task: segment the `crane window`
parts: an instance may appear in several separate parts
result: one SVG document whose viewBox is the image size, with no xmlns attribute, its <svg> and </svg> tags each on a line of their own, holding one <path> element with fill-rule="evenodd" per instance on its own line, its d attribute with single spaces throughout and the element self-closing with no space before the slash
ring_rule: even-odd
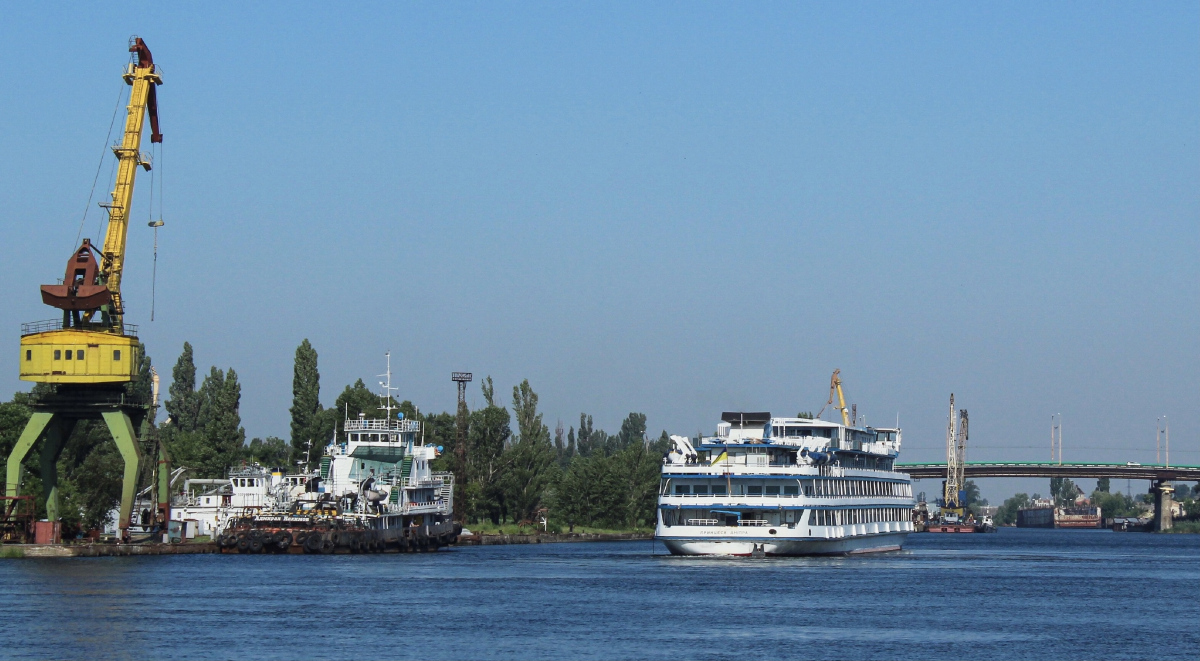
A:
<svg viewBox="0 0 1200 661">
<path fill-rule="evenodd" d="M 79 360 L 84 360 L 85 358 L 85 354 L 84 350 L 77 350 L 76 355 L 76 359 Z"/>
<path fill-rule="evenodd" d="M 116 361 L 120 361 L 121 359 L 121 350 L 117 349 L 113 351 L 113 360 Z"/>
<path fill-rule="evenodd" d="M 53 353 L 53 359 L 56 360 L 60 360 L 61 358 L 61 350 L 60 350 L 55 349 Z"/>
<path fill-rule="evenodd" d="M 32 354 L 31 350 L 27 350 L 26 353 L 26 361 L 31 361 L 32 355 Z"/>
<path fill-rule="evenodd" d="M 71 360 L 73 356 L 73 350 L 66 350 L 65 353 L 65 359 L 67 360 Z"/>
</svg>

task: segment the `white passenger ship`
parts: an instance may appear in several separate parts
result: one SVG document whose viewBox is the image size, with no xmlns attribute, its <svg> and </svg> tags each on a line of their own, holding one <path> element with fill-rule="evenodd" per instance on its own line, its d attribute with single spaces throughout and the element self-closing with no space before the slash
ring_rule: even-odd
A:
<svg viewBox="0 0 1200 661">
<path fill-rule="evenodd" d="M 672 447 L 663 463 L 656 531 L 656 535 L 674 555 L 826 555 L 898 550 L 913 527 L 910 514 L 914 504 L 910 477 L 893 469 L 901 444 L 900 428 L 855 427 L 816 419 L 772 417 L 769 413 L 725 412 L 715 437 L 702 438 L 695 445 L 687 437 L 671 436 Z"/>
</svg>

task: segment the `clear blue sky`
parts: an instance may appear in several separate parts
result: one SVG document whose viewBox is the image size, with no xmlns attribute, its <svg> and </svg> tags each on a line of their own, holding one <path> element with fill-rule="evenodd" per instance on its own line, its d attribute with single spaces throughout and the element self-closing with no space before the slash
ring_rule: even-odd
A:
<svg viewBox="0 0 1200 661">
<path fill-rule="evenodd" d="M 18 323 L 55 316 L 39 299 L 37 286 L 59 278 L 75 239 L 117 97 L 128 35 L 144 37 L 165 73 L 160 95 L 166 227 L 161 231 L 156 322 L 149 323 L 151 248 L 147 176 L 140 177 L 125 280 L 129 313 L 164 376 L 188 339 L 201 366 L 235 367 L 243 383 L 242 416 L 249 436 L 287 435 L 293 351 L 306 336 L 320 352 L 324 402 L 360 375 L 372 383 L 389 348 L 401 393 L 427 411 L 453 409 L 452 369 L 493 376 L 501 393 L 528 377 L 551 423 L 574 424 L 583 410 L 612 431 L 628 411 L 646 412 L 652 433 L 711 431 L 721 410 L 754 409 L 786 414 L 820 408 L 834 367 L 869 424 L 901 420 L 909 460 L 941 459 L 948 393 L 972 413 L 971 459 L 1047 459 L 1050 414 L 1065 416 L 1066 460 L 1154 461 L 1154 419 L 1170 415 L 1173 462 L 1200 463 L 1200 144 L 1200 4 L 1190 3 L 1028 3 L 992 4 L 654 4 L 201 4 L 193 7 L 9 4 L 0 23 L 5 157 L 0 163 L 4 299 L 0 321 L 12 344 L 0 357 L 0 376 L 15 391 Z M 995 500 L 1018 488 L 1047 492 L 1044 482 L 990 481 L 983 492 Z M 95 236 L 99 216 L 93 207 L 84 234 Z M 104 163 L 96 200 L 111 181 Z"/>
</svg>

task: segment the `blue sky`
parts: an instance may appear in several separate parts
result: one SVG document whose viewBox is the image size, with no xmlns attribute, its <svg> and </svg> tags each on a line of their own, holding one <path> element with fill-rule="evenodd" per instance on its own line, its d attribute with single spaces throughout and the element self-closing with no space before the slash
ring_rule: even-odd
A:
<svg viewBox="0 0 1200 661">
<path fill-rule="evenodd" d="M 0 22 L 5 157 L 0 163 L 4 299 L 0 320 L 15 345 L 18 323 L 55 316 L 40 303 L 36 287 L 57 278 L 74 243 L 116 100 L 128 35 L 145 37 L 162 69 L 163 207 L 155 322 L 149 323 L 152 244 L 147 175 L 139 179 L 125 285 L 129 311 L 162 374 L 168 374 L 184 340 L 193 342 L 199 364 L 236 368 L 244 385 L 242 416 L 249 436 L 287 435 L 292 353 L 306 336 L 319 350 L 325 403 L 358 376 L 372 383 L 389 348 L 401 393 L 427 411 L 453 408 L 453 369 L 492 375 L 502 393 L 528 377 L 552 425 L 588 412 L 610 430 L 630 411 L 646 412 L 652 431 L 711 432 L 721 410 L 754 409 L 786 414 L 821 408 L 834 367 L 868 423 L 902 422 L 909 461 L 942 459 L 947 395 L 972 412 L 971 459 L 1046 459 L 1051 413 L 1065 416 L 1065 460 L 1153 461 L 1155 418 L 1171 417 L 1173 462 L 1200 463 L 1200 268 L 1200 9 L 1195 3 L 819 4 L 329 4 L 207 3 L 166 7 L 8 5 Z M 1017 488 L 1047 492 L 1041 481 L 989 481 L 983 492 L 994 500 Z M 16 391 L 16 351 L 0 353 L 0 376 Z M 91 209 L 83 235 L 96 237 L 99 214 Z M 104 162 L 96 200 L 111 180 Z"/>
</svg>

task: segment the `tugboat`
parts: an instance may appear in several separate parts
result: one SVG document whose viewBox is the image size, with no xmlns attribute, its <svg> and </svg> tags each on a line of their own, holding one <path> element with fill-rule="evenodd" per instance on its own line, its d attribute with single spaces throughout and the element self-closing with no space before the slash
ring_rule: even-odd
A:
<svg viewBox="0 0 1200 661">
<path fill-rule="evenodd" d="M 443 448 L 424 444 L 422 422 L 406 419 L 391 403 L 390 358 L 380 409 L 386 418 L 346 417 L 340 439 L 337 434 L 325 449 L 317 471 L 293 475 L 256 466 L 231 473 L 228 486 L 222 485 L 213 493 L 200 495 L 195 508 L 214 506 L 218 511 L 214 525 L 218 532 L 216 539 L 223 552 L 258 553 L 375 553 L 389 551 L 433 551 L 456 542 L 462 526 L 453 521 L 453 473 L 432 471 L 431 464 Z M 177 506 L 180 516 L 188 516 L 188 502 Z"/>
</svg>

